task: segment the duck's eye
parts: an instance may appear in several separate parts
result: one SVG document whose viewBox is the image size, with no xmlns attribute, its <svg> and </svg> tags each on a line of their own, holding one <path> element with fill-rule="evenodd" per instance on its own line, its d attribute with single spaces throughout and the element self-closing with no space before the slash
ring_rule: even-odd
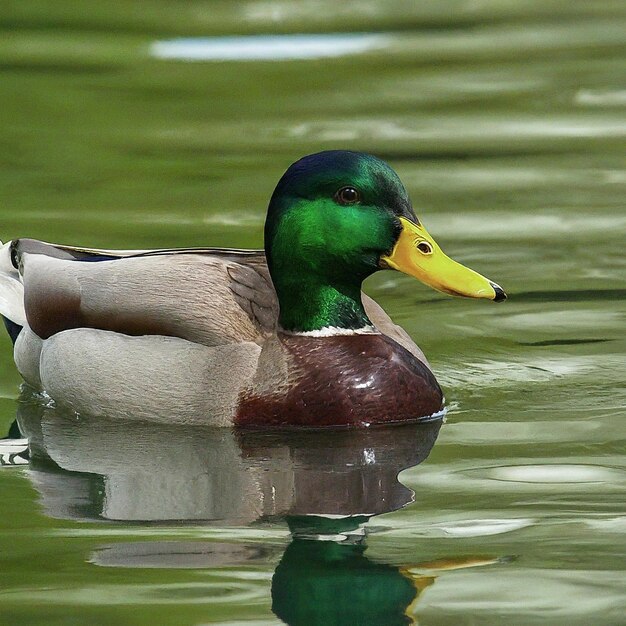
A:
<svg viewBox="0 0 626 626">
<path fill-rule="evenodd" d="M 340 204 L 345 205 L 351 205 L 360 202 L 360 195 L 358 191 L 354 188 L 349 186 L 340 189 L 336 192 L 335 197 L 336 201 Z"/>
<path fill-rule="evenodd" d="M 424 254 L 429 255 L 427 254 L 432 254 L 433 250 L 431 244 L 426 241 L 421 241 L 416 244 L 416 248 L 421 252 Z"/>
</svg>

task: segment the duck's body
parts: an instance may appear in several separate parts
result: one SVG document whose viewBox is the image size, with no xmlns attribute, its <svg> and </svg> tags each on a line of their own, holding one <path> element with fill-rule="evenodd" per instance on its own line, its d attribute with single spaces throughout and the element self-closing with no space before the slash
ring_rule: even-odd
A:
<svg viewBox="0 0 626 626">
<path fill-rule="evenodd" d="M 407 419 L 398 412 L 398 398 L 407 397 L 411 414 L 419 407 L 408 394 L 400 394 L 385 412 L 384 390 L 390 383 L 389 355 L 397 353 L 400 363 L 408 362 L 434 381 L 421 351 L 372 299 L 363 294 L 364 307 L 378 331 L 323 337 L 276 333 L 278 305 L 263 251 L 242 250 L 110 251 L 77 249 L 30 240 L 17 240 L 3 247 L 4 257 L 11 256 L 20 270 L 11 272 L 24 310 L 14 322 L 23 325 L 16 337 L 14 355 L 20 373 L 32 387 L 42 389 L 80 412 L 137 419 L 212 423 L 216 425 L 275 425 L 295 423 L 309 426 L 374 423 Z M 419 415 L 429 415 L 441 409 L 442 397 L 432 398 Z M 354 401 L 354 387 L 368 390 L 368 402 Z"/>
<path fill-rule="evenodd" d="M 135 251 L 89 250 L 48 244 L 32 240 L 16 240 L 2 247 L 0 254 L 0 310 L 15 341 L 15 362 L 25 381 L 78 412 L 122 418 L 253 426 L 357 426 L 425 418 L 443 410 L 443 394 L 419 349 L 375 302 L 360 293 L 360 281 L 380 265 L 379 252 L 369 258 L 375 239 L 368 233 L 361 255 L 369 255 L 363 263 L 352 258 L 350 237 L 341 236 L 336 252 L 330 239 L 344 226 L 338 221 L 321 237 L 319 224 L 311 231 L 290 222 L 295 215 L 308 217 L 320 208 L 292 208 L 285 200 L 285 175 L 273 197 L 266 228 L 266 246 L 271 254 L 269 268 L 264 251 L 211 249 Z M 380 245 L 388 268 L 405 262 L 397 252 L 401 231 Z M 352 153 L 321 153 L 338 156 L 339 166 L 356 168 L 363 156 Z M 360 217 L 350 205 L 339 219 Z M 318 245 L 330 262 L 319 263 Z M 387 226 L 373 224 L 377 238 Z M 331 185 L 340 185 L 335 168 Z"/>
</svg>

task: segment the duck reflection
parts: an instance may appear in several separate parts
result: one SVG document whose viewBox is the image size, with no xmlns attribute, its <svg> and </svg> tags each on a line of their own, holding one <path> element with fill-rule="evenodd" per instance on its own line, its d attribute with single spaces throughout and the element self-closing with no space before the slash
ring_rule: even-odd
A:
<svg viewBox="0 0 626 626">
<path fill-rule="evenodd" d="M 315 541 L 299 534 L 302 530 L 302 518 L 288 520 L 293 538 L 276 569 L 272 581 L 272 611 L 289 626 L 337 626 L 341 625 L 394 626 L 415 624 L 411 616 L 412 607 L 422 589 L 434 582 L 434 578 L 427 576 L 413 576 L 408 570 L 392 565 L 371 560 L 366 555 L 367 546 L 364 535 L 356 540 L 349 536 L 343 541 Z M 332 532 L 349 531 L 350 526 L 321 523 L 318 529 Z M 303 523 L 311 530 L 312 522 L 308 520 Z"/>
<path fill-rule="evenodd" d="M 71 417 L 36 401 L 22 400 L 18 415 L 19 428 L 29 441 L 31 460 L 29 475 L 38 492 L 46 514 L 56 518 L 94 521 L 215 523 L 221 526 L 280 520 L 287 522 L 292 538 L 277 566 L 272 581 L 272 609 L 279 618 L 291 626 L 363 624 L 391 626 L 414 623 L 409 616 L 412 603 L 433 578 L 414 576 L 400 567 L 368 559 L 364 524 L 373 516 L 398 509 L 413 501 L 414 493 L 398 481 L 398 473 L 425 460 L 434 445 L 442 421 L 363 430 L 276 432 L 243 431 L 125 422 Z M 90 557 L 97 565 L 113 567 L 218 567 L 266 558 L 268 548 L 251 545 L 205 542 L 153 541 L 104 545 Z"/>
</svg>

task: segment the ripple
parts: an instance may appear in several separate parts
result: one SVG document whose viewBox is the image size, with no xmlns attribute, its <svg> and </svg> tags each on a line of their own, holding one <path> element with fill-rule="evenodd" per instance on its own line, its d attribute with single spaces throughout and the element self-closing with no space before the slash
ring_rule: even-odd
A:
<svg viewBox="0 0 626 626">
<path fill-rule="evenodd" d="M 569 329 L 597 329 L 601 328 L 606 329 L 618 328 L 624 320 L 624 314 L 619 311 L 608 311 L 584 309 L 568 310 L 542 311 L 516 314 L 497 319 L 498 324 L 515 329 L 544 329 L 548 328 Z"/>
<path fill-rule="evenodd" d="M 519 518 L 515 519 L 484 519 L 464 520 L 433 525 L 433 528 L 440 530 L 445 535 L 451 537 L 465 538 L 470 537 L 489 536 L 507 533 L 531 526 L 535 523 L 535 520 L 530 518 Z"/>
<path fill-rule="evenodd" d="M 620 120 L 612 119 L 589 118 L 581 116 L 523 117 L 517 118 L 474 115 L 466 115 L 462 117 L 437 117 L 421 116 L 418 121 L 414 118 L 402 120 L 385 117 L 365 119 L 348 119 L 320 120 L 294 124 L 286 130 L 286 137 L 299 140 L 312 139 L 318 142 L 343 140 L 390 141 L 397 146 L 399 142 L 448 142 L 452 145 L 478 141 L 483 144 L 496 142 L 500 144 L 504 141 L 528 141 L 550 139 L 617 138 L 626 135 L 626 127 Z"/>
<path fill-rule="evenodd" d="M 514 567 L 481 570 L 479 574 L 471 570 L 463 570 L 450 574 L 449 583 L 435 585 L 429 590 L 428 603 L 420 612 L 420 616 L 430 623 L 473 623 L 488 624 L 503 623 L 522 624 L 538 623 L 561 624 L 614 624 L 623 623 L 623 608 L 619 600 L 623 597 L 623 572 L 602 570 L 530 568 Z M 446 615 L 449 619 L 443 622 L 432 617 Z M 472 615 L 472 622 L 466 621 L 467 615 Z"/>
<path fill-rule="evenodd" d="M 610 90 L 600 91 L 596 90 L 582 89 L 575 94 L 574 103 L 585 106 L 604 106 L 609 107 L 626 105 L 626 90 Z"/>
<path fill-rule="evenodd" d="M 482 476 L 488 479 L 507 482 L 560 484 L 567 483 L 610 483 L 624 480 L 626 473 L 620 470 L 600 466 L 590 465 L 558 464 L 530 465 L 514 465 L 472 470 L 466 473 Z"/>
<path fill-rule="evenodd" d="M 610 342 L 612 339 L 579 339 L 574 338 L 570 339 L 559 339 L 528 342 L 518 342 L 520 345 L 534 347 L 565 346 L 570 345 L 579 345 Z"/>
<path fill-rule="evenodd" d="M 423 466 L 419 472 L 408 471 L 403 477 L 403 483 L 419 494 L 425 489 L 429 492 L 435 490 L 439 493 L 454 493 L 456 498 L 463 493 L 472 498 L 480 495 L 504 493 L 513 494 L 530 493 L 542 493 L 563 496 L 567 493 L 575 493 L 579 497 L 584 499 L 583 493 L 600 497 L 600 494 L 624 492 L 626 488 L 626 471 L 622 468 L 623 460 L 621 456 L 605 456 L 580 459 L 570 459 L 566 457 L 546 459 L 544 464 L 533 458 L 521 458 L 499 464 L 477 467 L 475 462 L 466 461 L 455 463 L 454 467 L 437 465 Z"/>
<path fill-rule="evenodd" d="M 549 383 L 559 379 L 565 380 L 576 377 L 602 376 L 602 382 L 620 378 L 623 367 L 623 357 L 619 355 L 608 355 L 600 354 L 577 357 L 538 356 L 534 355 L 527 360 L 515 362 L 499 359 L 485 359 L 451 364 L 438 368 L 437 375 L 442 385 L 457 388 L 468 388 L 506 386 L 510 387 L 516 383 Z"/>
<path fill-rule="evenodd" d="M 565 217 L 561 214 L 527 215 L 519 215 L 498 211 L 492 212 L 478 211 L 468 215 L 428 215 L 427 226 L 432 233 L 439 231 L 448 239 L 488 239 L 493 237 L 518 240 L 522 237 L 529 239 L 542 239 L 551 238 L 555 235 L 566 235 L 577 238 L 589 237 L 590 233 L 601 234 L 626 228 L 626 216 L 620 215 L 569 216 Z"/>
<path fill-rule="evenodd" d="M 603 443 L 606 439 L 606 427 L 614 427 L 617 433 L 626 435 L 626 425 L 623 426 L 618 416 L 614 424 L 606 419 L 602 423 L 607 425 L 603 428 L 591 420 L 559 419 L 559 428 L 555 428 L 555 422 L 547 420 L 519 421 L 463 421 L 448 424 L 445 431 L 445 443 L 449 444 L 469 446 L 483 446 L 487 442 L 492 445 L 502 444 L 507 445 L 525 443 L 558 443 L 584 440 L 589 443 Z"/>
<path fill-rule="evenodd" d="M 526 363 L 522 362 L 518 363 L 495 359 L 461 363 L 453 367 L 441 368 L 438 372 L 438 377 L 443 386 L 472 388 L 479 387 L 509 386 L 513 383 L 544 382 L 552 381 L 556 377 L 586 374 L 594 369 L 593 365 L 585 358 L 534 358 Z"/>
<path fill-rule="evenodd" d="M 591 519 L 585 520 L 586 524 L 593 529 L 603 532 L 625 534 L 626 532 L 626 516 L 618 516 L 616 517 L 610 517 L 603 519 Z"/>
<path fill-rule="evenodd" d="M 123 216 L 126 223 L 139 224 L 185 226 L 196 225 L 233 226 L 250 227 L 264 224 L 264 217 L 262 213 L 244 212 L 239 211 L 235 213 L 220 212 L 207 215 L 190 216 L 173 213 L 168 214 L 150 213 L 143 212 Z M 79 222 L 91 222 L 95 221 L 119 223 L 121 216 L 115 212 L 101 213 L 97 215 L 86 213 L 77 214 L 70 210 L 58 210 L 56 211 L 43 212 L 31 211 L 26 217 L 35 221 L 43 219 Z"/>
<path fill-rule="evenodd" d="M 401 537 L 407 541 L 413 541 L 415 537 L 430 538 L 465 538 L 500 535 L 535 526 L 540 522 L 537 518 L 525 517 L 510 517 L 499 516 L 501 512 L 490 510 L 474 512 L 475 515 L 484 515 L 484 517 L 465 518 L 461 516 L 448 518 L 449 512 L 438 511 L 433 513 L 434 517 L 430 519 L 421 517 L 418 524 L 415 519 L 396 519 L 392 528 L 379 528 L 368 526 L 368 531 L 374 530 L 387 536 Z"/>
<path fill-rule="evenodd" d="M 202 224 L 225 226 L 237 226 L 248 227 L 262 225 L 264 221 L 264 216 L 260 213 L 246 213 L 239 212 L 235 213 L 218 213 L 202 218 Z"/>
<path fill-rule="evenodd" d="M 230 580 L 231 581 L 217 581 L 153 584 L 116 584 L 68 588 L 48 586 L 40 589 L 32 589 L 31 586 L 0 591 L 0 596 L 8 601 L 18 601 L 31 603 L 38 602 L 50 604 L 99 605 L 105 604 L 109 606 L 132 604 L 136 605 L 201 604 L 229 604 L 257 602 L 265 597 L 265 587 L 250 581 L 243 582 Z"/>
<path fill-rule="evenodd" d="M 352 34 L 277 35 L 265 35 L 230 37 L 198 38 L 183 38 L 154 42 L 150 48 L 150 55 L 158 59 L 190 61 L 227 61 L 260 60 L 270 61 L 314 59 L 343 56 L 362 53 L 384 47 L 390 42 L 390 37 L 382 34 L 356 33 Z"/>
</svg>

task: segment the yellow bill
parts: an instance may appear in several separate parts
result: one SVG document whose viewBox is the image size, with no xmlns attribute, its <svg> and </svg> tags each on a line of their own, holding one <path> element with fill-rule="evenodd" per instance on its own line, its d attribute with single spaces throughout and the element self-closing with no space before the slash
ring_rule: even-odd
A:
<svg viewBox="0 0 626 626">
<path fill-rule="evenodd" d="M 380 257 L 387 267 L 400 271 L 416 278 L 425 284 L 439 291 L 452 295 L 493 300 L 497 302 L 505 300 L 507 296 L 500 286 L 474 271 L 449 258 L 442 250 L 422 225 L 418 225 L 400 216 L 402 231 L 390 255 Z"/>
</svg>

